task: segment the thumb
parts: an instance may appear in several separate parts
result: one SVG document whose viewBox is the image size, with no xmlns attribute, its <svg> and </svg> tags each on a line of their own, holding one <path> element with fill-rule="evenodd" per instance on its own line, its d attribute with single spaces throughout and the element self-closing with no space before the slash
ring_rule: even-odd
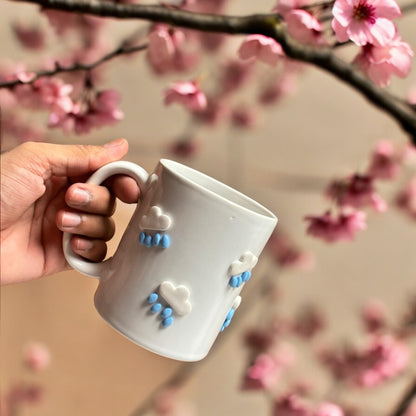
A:
<svg viewBox="0 0 416 416">
<path fill-rule="evenodd" d="M 45 180 L 53 176 L 79 176 L 91 173 L 107 163 L 121 159 L 128 152 L 128 142 L 124 138 L 120 138 L 102 146 L 86 145 L 60 145 L 44 143 L 27 143 L 24 151 L 28 153 L 26 161 L 30 164 L 25 167 L 31 170 Z"/>
</svg>

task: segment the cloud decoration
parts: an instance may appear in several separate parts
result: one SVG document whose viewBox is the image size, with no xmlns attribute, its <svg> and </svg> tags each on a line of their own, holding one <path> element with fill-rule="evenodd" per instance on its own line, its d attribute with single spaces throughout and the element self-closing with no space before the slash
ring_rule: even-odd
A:
<svg viewBox="0 0 416 416">
<path fill-rule="evenodd" d="M 175 287 L 170 281 L 165 281 L 161 283 L 159 290 L 160 294 L 171 307 L 175 312 L 177 314 L 182 316 L 187 314 L 191 312 L 192 306 L 189 300 L 190 296 L 190 291 L 186 286 L 180 285 Z"/>
<path fill-rule="evenodd" d="M 232 309 L 236 310 L 240 305 L 241 304 L 241 300 L 242 300 L 241 296 L 237 296 L 234 301 L 232 305 Z"/>
<path fill-rule="evenodd" d="M 234 276 L 238 275 L 246 271 L 250 270 L 257 264 L 258 258 L 249 251 L 247 251 L 241 256 L 239 260 L 234 261 L 231 265 L 229 269 L 229 275 Z"/>
<path fill-rule="evenodd" d="M 167 215 L 163 214 L 161 208 L 157 206 L 152 206 L 149 211 L 148 214 L 143 216 L 141 220 L 140 225 L 142 229 L 151 230 L 155 230 L 164 231 L 169 229 L 172 223 L 171 218 Z"/>
</svg>

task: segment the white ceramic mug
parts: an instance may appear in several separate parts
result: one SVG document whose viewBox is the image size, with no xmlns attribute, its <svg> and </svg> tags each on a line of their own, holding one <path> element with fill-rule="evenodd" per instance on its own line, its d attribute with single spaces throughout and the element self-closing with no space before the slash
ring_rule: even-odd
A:
<svg viewBox="0 0 416 416">
<path fill-rule="evenodd" d="M 151 176 L 135 163 L 121 161 L 108 164 L 96 171 L 87 182 L 98 185 L 111 176 L 123 173 L 135 179 L 141 189 L 140 200 L 115 253 L 111 258 L 99 263 L 90 262 L 72 252 L 70 242 L 71 234 L 65 233 L 63 240 L 64 253 L 69 264 L 81 273 L 99 278 L 99 283 L 95 296 L 96 309 L 105 320 L 118 331 L 137 344 L 163 356 L 184 361 L 198 361 L 206 356 L 219 333 L 228 326 L 235 311 L 241 302 L 240 291 L 250 276 L 260 254 L 277 223 L 277 218 L 268 210 L 250 198 L 206 175 L 176 162 L 162 159 Z"/>
</svg>

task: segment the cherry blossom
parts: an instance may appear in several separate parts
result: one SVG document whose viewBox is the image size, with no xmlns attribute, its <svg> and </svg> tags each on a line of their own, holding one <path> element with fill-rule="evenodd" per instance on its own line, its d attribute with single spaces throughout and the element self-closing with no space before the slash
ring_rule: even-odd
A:
<svg viewBox="0 0 416 416">
<path fill-rule="evenodd" d="M 375 300 L 371 300 L 366 303 L 362 309 L 361 314 L 362 319 L 365 329 L 370 332 L 374 332 L 378 331 L 386 326 L 386 312 L 384 304 L 379 301 Z"/>
<path fill-rule="evenodd" d="M 16 37 L 23 46 L 28 49 L 35 50 L 39 50 L 45 47 L 46 43 L 46 35 L 44 31 L 39 27 L 35 26 L 31 26 L 26 25 L 21 22 L 17 22 L 12 26 L 13 30 Z"/>
<path fill-rule="evenodd" d="M 403 190 L 398 193 L 395 200 L 396 206 L 411 218 L 416 220 L 416 175 L 407 185 Z"/>
<path fill-rule="evenodd" d="M 363 347 L 350 348 L 343 351 L 333 351 L 327 350 L 322 352 L 321 356 L 324 363 L 328 365 L 335 377 L 340 378 L 353 384 L 363 387 L 373 387 L 400 374 L 407 367 L 410 357 L 410 353 L 406 344 L 388 335 L 371 337 Z"/>
<path fill-rule="evenodd" d="M 44 141 L 46 137 L 44 126 L 39 123 L 32 121 L 29 122 L 22 117 L 16 112 L 8 112 L 5 113 L 1 124 L 3 133 L 7 134 L 14 138 L 19 142 L 34 141 Z"/>
<path fill-rule="evenodd" d="M 185 40 L 185 33 L 181 30 L 170 28 L 168 25 L 154 25 L 149 35 L 149 44 L 147 52 L 148 60 L 153 70 L 158 74 L 162 74 L 172 70 L 177 70 L 182 68 L 184 62 L 180 48 L 183 44 Z"/>
<path fill-rule="evenodd" d="M 239 60 L 233 60 L 228 61 L 223 65 L 220 78 L 220 89 L 222 94 L 228 94 L 233 92 L 237 90 L 243 86 L 250 78 L 253 73 L 253 65 L 249 62 L 242 62 Z"/>
<path fill-rule="evenodd" d="M 60 127 L 66 133 L 74 131 L 78 134 L 82 134 L 89 133 L 91 129 L 107 125 L 111 125 L 122 119 L 124 116 L 121 110 L 117 108 L 120 98 L 120 94 L 115 90 L 106 90 L 98 92 L 93 99 L 87 102 L 84 110 L 80 103 L 75 104 L 70 112 L 52 112 L 49 116 L 49 126 L 53 128 Z"/>
<path fill-rule="evenodd" d="M 361 211 L 346 211 L 341 213 L 335 218 L 329 211 L 320 216 L 306 216 L 304 220 L 308 221 L 307 234 L 320 238 L 329 243 L 340 241 L 349 241 L 353 240 L 357 232 L 366 229 L 366 213 Z"/>
<path fill-rule="evenodd" d="M 410 73 L 411 67 L 411 59 L 413 55 L 413 51 L 408 43 L 402 41 L 400 37 L 398 35 L 388 43 L 382 46 L 374 45 L 370 44 L 364 45 L 360 53 L 355 57 L 354 62 L 375 84 L 381 87 L 389 86 L 392 74 L 404 78 Z"/>
<path fill-rule="evenodd" d="M 292 329 L 296 335 L 309 339 L 313 337 L 323 330 L 325 326 L 325 319 L 322 311 L 315 305 L 309 304 L 302 307 L 296 315 L 294 320 Z"/>
<path fill-rule="evenodd" d="M 250 348 L 259 351 L 265 351 L 269 349 L 273 345 L 274 341 L 274 334 L 267 328 L 251 328 L 245 333 L 244 340 L 245 344 Z"/>
<path fill-rule="evenodd" d="M 285 21 L 289 32 L 295 39 L 306 44 L 314 44 L 316 45 L 323 44 L 326 42 L 322 35 L 322 25 L 316 18 L 306 11 L 298 9 L 294 9 L 287 12 L 284 16 Z"/>
<path fill-rule="evenodd" d="M 176 142 L 172 145 L 169 147 L 169 151 L 174 155 L 180 157 L 184 157 L 186 158 L 194 156 L 198 149 L 199 148 L 199 144 L 194 139 L 190 138 L 185 138 Z"/>
<path fill-rule="evenodd" d="M 49 366 L 50 362 L 50 353 L 46 346 L 41 343 L 37 342 L 31 342 L 24 347 L 23 354 L 23 361 L 26 366 L 31 370 L 35 371 L 39 371 L 43 370 Z"/>
<path fill-rule="evenodd" d="M 229 106 L 226 100 L 222 97 L 210 96 L 206 96 L 207 104 L 205 108 L 193 113 L 194 118 L 199 122 L 214 127 L 223 121 L 228 119 L 230 113 Z"/>
<path fill-rule="evenodd" d="M 272 38 L 261 35 L 249 35 L 243 42 L 238 50 L 238 54 L 240 58 L 244 60 L 254 58 L 274 67 L 281 57 L 285 55 L 280 45 Z"/>
<path fill-rule="evenodd" d="M 278 379 L 279 373 L 279 367 L 277 362 L 275 358 L 270 354 L 262 353 L 256 357 L 254 362 L 247 370 L 241 386 L 242 390 L 260 390 L 269 389 L 273 387 L 276 383 Z"/>
<path fill-rule="evenodd" d="M 314 260 L 311 253 L 302 250 L 295 245 L 288 236 L 281 231 L 279 231 L 272 234 L 267 244 L 267 247 L 273 259 L 278 263 L 280 267 L 294 267 L 303 270 L 310 270 L 314 264 Z"/>
<path fill-rule="evenodd" d="M 258 115 L 252 107 L 245 105 L 240 105 L 232 110 L 231 115 L 231 121 L 234 126 L 241 128 L 251 128 L 255 127 L 258 122 Z"/>
<path fill-rule="evenodd" d="M 282 14 L 283 16 L 288 12 L 294 9 L 300 9 L 313 3 L 313 1 L 311 0 L 278 0 L 276 6 L 271 10 L 273 11 Z"/>
<path fill-rule="evenodd" d="M 383 46 L 387 45 L 395 37 L 396 29 L 392 19 L 397 18 L 401 16 L 400 8 L 394 0 L 336 0 L 333 7 L 332 12 L 334 18 L 332 22 L 332 27 L 339 42 L 344 42 L 351 40 L 358 45 L 364 46 L 368 43 Z"/>
<path fill-rule="evenodd" d="M 342 180 L 334 180 L 328 187 L 325 194 L 335 201 L 340 207 L 349 207 L 360 208 L 370 206 L 377 212 L 383 212 L 387 210 L 387 204 L 379 195 L 376 191 L 374 185 L 374 179 L 370 176 L 366 175 L 354 174 Z"/>
<path fill-rule="evenodd" d="M 164 102 L 167 106 L 173 103 L 177 103 L 183 106 L 189 110 L 193 112 L 197 112 L 203 110 L 207 107 L 207 99 L 205 95 L 199 88 L 195 82 L 175 82 L 172 86 L 165 90 L 165 95 Z"/>
<path fill-rule="evenodd" d="M 368 176 L 373 178 L 380 179 L 393 179 L 397 177 L 400 172 L 400 165 L 394 147 L 391 142 L 384 140 L 378 143 L 375 148 L 372 154 L 370 164 L 367 171 Z"/>
<path fill-rule="evenodd" d="M 261 104 L 268 105 L 273 104 L 285 97 L 296 92 L 297 88 L 297 75 L 289 71 L 282 74 L 278 77 L 270 82 L 266 83 L 261 90 L 259 94 L 258 99 Z"/>
<path fill-rule="evenodd" d="M 327 402 L 323 402 L 325 403 L 320 404 L 318 408 L 313 412 L 312 416 L 344 416 L 344 413 L 342 409 L 337 405 Z"/>
<path fill-rule="evenodd" d="M 289 393 L 282 396 L 275 401 L 272 416 L 311 416 L 311 413 L 309 409 L 299 396 L 293 393 Z"/>
</svg>

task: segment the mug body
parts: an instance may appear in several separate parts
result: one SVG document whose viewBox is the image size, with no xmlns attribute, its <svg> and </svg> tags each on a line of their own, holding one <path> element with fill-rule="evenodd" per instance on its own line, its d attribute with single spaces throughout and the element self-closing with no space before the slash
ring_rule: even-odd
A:
<svg viewBox="0 0 416 416">
<path fill-rule="evenodd" d="M 161 160 L 149 180 L 138 205 L 114 255 L 109 262 L 95 295 L 95 306 L 102 317 L 118 331 L 140 346 L 167 357 L 184 361 L 196 361 L 205 357 L 220 332 L 226 328 L 241 301 L 240 292 L 277 222 L 276 216 L 258 203 L 227 186 L 197 171 L 173 161 Z"/>
</svg>

